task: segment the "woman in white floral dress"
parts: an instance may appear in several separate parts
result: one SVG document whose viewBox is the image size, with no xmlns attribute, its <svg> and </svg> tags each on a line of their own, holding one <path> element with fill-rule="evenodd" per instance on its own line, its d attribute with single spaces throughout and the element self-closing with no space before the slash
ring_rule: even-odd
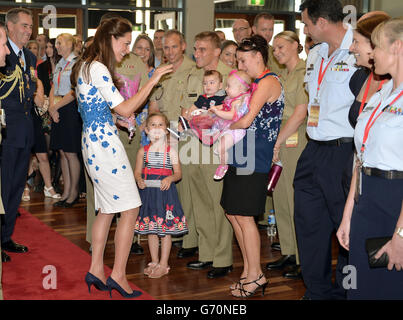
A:
<svg viewBox="0 0 403 320">
<path fill-rule="evenodd" d="M 94 41 L 74 67 L 72 75 L 72 83 L 76 88 L 76 95 L 83 124 L 82 147 L 83 159 L 94 186 L 95 204 L 98 214 L 92 229 L 92 262 L 85 279 L 89 289 L 93 285 L 100 290 L 106 291 L 117 290 L 122 296 L 130 298 L 138 296 L 140 292 L 132 290 L 126 278 L 126 266 L 132 241 L 134 227 L 141 203 L 131 167 L 112 118 L 111 109 L 123 116 L 128 117 L 144 103 L 153 88 L 158 82 L 162 75 L 172 71 L 172 66 L 159 68 L 139 92 L 127 101 L 121 96 L 117 87 L 119 84 L 115 75 L 114 66 L 122 60 L 124 56 L 130 52 L 131 35 L 132 27 L 128 20 L 121 18 L 106 19 L 99 27 L 95 35 Z M 113 215 L 118 212 L 122 213 L 115 234 L 115 260 L 111 276 L 106 280 L 104 272 L 103 256 L 106 242 Z"/>
</svg>

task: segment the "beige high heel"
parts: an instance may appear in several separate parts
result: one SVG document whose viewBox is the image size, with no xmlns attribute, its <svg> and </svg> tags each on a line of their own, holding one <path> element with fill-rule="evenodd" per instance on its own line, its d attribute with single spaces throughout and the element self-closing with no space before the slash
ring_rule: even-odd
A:
<svg viewBox="0 0 403 320">
<path fill-rule="evenodd" d="M 62 196 L 58 193 L 56 193 L 52 195 L 52 193 L 50 191 L 54 189 L 52 185 L 50 188 L 47 188 L 45 185 L 44 187 L 44 193 L 45 197 L 56 199 L 60 199 L 61 197 Z"/>
<path fill-rule="evenodd" d="M 22 201 L 30 201 L 30 195 L 28 192 L 28 195 L 26 195 L 23 193 L 22 197 Z M 30 191 L 29 187 L 25 187 L 24 189 L 24 193 L 26 191 Z"/>
</svg>

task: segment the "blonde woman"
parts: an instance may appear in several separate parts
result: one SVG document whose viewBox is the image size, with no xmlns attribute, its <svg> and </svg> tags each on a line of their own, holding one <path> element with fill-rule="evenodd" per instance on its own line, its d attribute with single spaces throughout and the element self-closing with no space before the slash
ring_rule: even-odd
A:
<svg viewBox="0 0 403 320">
<path fill-rule="evenodd" d="M 59 151 L 61 164 L 64 187 L 61 199 L 53 205 L 61 207 L 72 207 L 79 199 L 80 162 L 77 154 L 81 151 L 81 119 L 78 111 L 74 93 L 71 89 L 70 77 L 72 68 L 76 61 L 76 56 L 74 53 L 75 40 L 71 34 L 64 33 L 57 36 L 55 46 L 59 55 L 63 56 L 56 66 L 53 78 L 53 83 L 49 98 L 50 107 L 49 112 L 53 121 L 51 134 L 50 149 Z"/>
<path fill-rule="evenodd" d="M 403 146 L 402 142 L 403 128 L 403 18 L 395 18 L 382 23 L 376 27 L 371 36 L 371 40 L 376 45 L 373 54 L 375 68 L 374 72 L 379 75 L 390 74 L 392 79 L 383 85 L 382 89 L 374 94 L 358 117 L 354 135 L 354 140 L 358 159 L 351 182 L 350 192 L 344 209 L 343 218 L 337 233 L 340 244 L 349 252 L 349 264 L 354 267 L 358 276 L 356 289 L 348 291 L 348 299 L 403 299 L 403 202 Z M 374 258 L 378 259 L 385 253 L 388 258 L 387 267 L 371 269 L 368 262 L 368 256 L 365 249 L 366 239 L 380 237 L 392 237 L 378 252 Z"/>
<path fill-rule="evenodd" d="M 281 161 L 284 170 L 273 194 L 273 200 L 276 213 L 276 218 L 282 257 L 278 260 L 267 264 L 266 268 L 270 270 L 279 269 L 283 269 L 288 265 L 291 269 L 284 271 L 283 276 L 289 278 L 300 278 L 300 273 L 297 267 L 299 263 L 294 221 L 294 198 L 293 181 L 298 160 L 307 143 L 306 130 L 306 121 L 308 97 L 307 93 L 304 88 L 305 67 L 305 63 L 299 56 L 303 48 L 296 33 L 291 31 L 285 31 L 276 35 L 273 41 L 273 53 L 278 63 L 285 66 L 282 72 L 281 77 L 285 93 L 285 105 L 282 122 L 278 138 L 274 147 L 273 162 Z"/>
</svg>

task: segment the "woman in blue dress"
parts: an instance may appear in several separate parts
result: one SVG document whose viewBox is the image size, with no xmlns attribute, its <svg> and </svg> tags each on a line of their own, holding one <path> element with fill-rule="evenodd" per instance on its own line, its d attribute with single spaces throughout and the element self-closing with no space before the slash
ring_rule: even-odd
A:
<svg viewBox="0 0 403 320">
<path fill-rule="evenodd" d="M 244 266 L 239 282 L 231 287 L 231 295 L 238 297 L 250 297 L 258 290 L 262 289 L 263 296 L 267 284 L 267 280 L 261 269 L 260 258 L 260 236 L 254 218 L 264 213 L 267 193 L 268 173 L 271 167 L 274 145 L 276 141 L 281 122 L 284 105 L 284 92 L 277 76 L 267 69 L 268 51 L 266 40 L 260 36 L 256 35 L 250 38 L 244 39 L 237 50 L 237 59 L 239 69 L 246 72 L 257 83 L 257 90 L 253 93 L 250 103 L 250 111 L 238 121 L 231 125 L 230 129 L 247 129 L 247 133 L 243 139 L 233 147 L 233 164 L 229 168 L 224 180 L 221 204 L 225 211 L 227 216 L 233 227 L 243 258 Z"/>
<path fill-rule="evenodd" d="M 83 160 L 94 185 L 95 204 L 98 214 L 92 229 L 92 259 L 90 268 L 85 279 L 89 289 L 93 285 L 100 290 L 112 292 L 112 288 L 116 290 L 123 296 L 130 298 L 138 296 L 140 292 L 132 290 L 126 278 L 126 266 L 132 241 L 134 227 L 141 203 L 131 167 L 111 115 L 111 109 L 124 117 L 128 117 L 143 104 L 153 88 L 158 82 L 162 75 L 172 71 L 172 66 L 157 69 L 153 76 L 143 87 L 140 91 L 128 100 L 124 100 L 116 86 L 118 82 L 115 73 L 115 67 L 130 50 L 132 26 L 128 20 L 121 18 L 113 18 L 103 21 L 97 30 L 93 42 L 73 68 L 72 83 L 75 88 L 80 112 L 83 122 L 82 147 Z M 112 273 L 107 281 L 104 272 L 103 256 L 106 242 L 113 216 L 117 212 L 121 212 L 121 218 L 115 233 L 115 258 Z"/>
</svg>

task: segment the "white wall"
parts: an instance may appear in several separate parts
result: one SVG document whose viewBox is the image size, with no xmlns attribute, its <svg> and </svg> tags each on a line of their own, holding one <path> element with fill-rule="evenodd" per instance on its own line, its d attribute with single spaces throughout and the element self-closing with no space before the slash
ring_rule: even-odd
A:
<svg viewBox="0 0 403 320">
<path fill-rule="evenodd" d="M 187 44 L 187 48 L 186 52 L 190 57 L 193 52 L 194 38 L 197 34 L 203 31 L 214 31 L 214 0 L 186 0 L 186 11 L 185 15 L 186 23 L 186 32 L 185 37 Z"/>
<path fill-rule="evenodd" d="M 393 17 L 398 17 L 403 16 L 403 5 L 401 0 L 371 0 L 371 2 L 370 11 L 379 10 L 385 11 L 386 12 Z"/>
</svg>

